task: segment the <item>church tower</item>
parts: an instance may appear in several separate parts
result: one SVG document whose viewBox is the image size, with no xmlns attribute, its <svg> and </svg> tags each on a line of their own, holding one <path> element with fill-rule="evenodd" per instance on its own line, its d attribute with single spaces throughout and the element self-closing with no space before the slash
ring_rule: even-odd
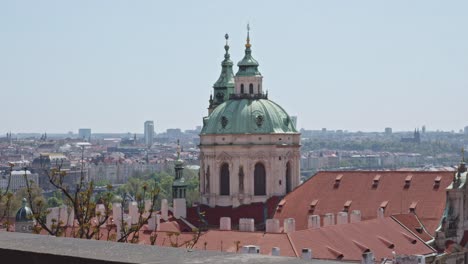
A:
<svg viewBox="0 0 468 264">
<path fill-rule="evenodd" d="M 229 35 L 227 34 L 225 35 L 226 43 L 224 47 L 225 51 L 224 59 L 221 64 L 222 68 L 220 76 L 213 86 L 214 92 L 213 90 L 214 98 L 211 94 L 209 102 L 209 114 L 219 105 L 229 99 L 229 95 L 233 93 L 234 87 L 234 76 L 232 67 L 234 63 L 230 60 L 229 47 L 228 43 Z"/>
<path fill-rule="evenodd" d="M 174 217 L 179 218 L 183 217 L 184 219 L 186 216 L 186 194 L 187 184 L 183 175 L 184 163 L 180 156 L 181 149 L 179 139 L 177 142 L 177 159 L 175 162 L 175 178 L 173 182 L 172 188 L 173 206 L 173 211 Z"/>
<path fill-rule="evenodd" d="M 180 147 L 180 143 L 178 139 L 177 144 L 177 159 L 175 162 L 175 178 L 173 182 L 172 189 L 172 195 L 173 199 L 185 199 L 186 197 L 186 189 L 187 185 L 185 181 L 185 179 L 183 175 L 184 165 L 183 161 L 180 157 L 181 148 Z"/>
<path fill-rule="evenodd" d="M 223 63 L 223 70 L 219 82 L 224 83 L 223 90 L 228 93 L 218 97 L 224 101 L 212 99 L 215 107 L 210 109 L 209 116 L 203 118 L 203 126 L 200 136 L 200 185 L 201 203 L 211 206 L 238 206 L 244 204 L 263 202 L 274 196 L 283 196 L 299 185 L 300 175 L 300 134 L 296 129 L 290 117 L 282 107 L 270 100 L 264 92 L 262 81 L 263 77 L 258 70 L 259 64 L 252 56 L 250 33 L 250 28 L 248 27 L 244 58 L 237 64 L 239 69 L 234 77 L 232 73 L 232 68 L 227 51 Z"/>
</svg>

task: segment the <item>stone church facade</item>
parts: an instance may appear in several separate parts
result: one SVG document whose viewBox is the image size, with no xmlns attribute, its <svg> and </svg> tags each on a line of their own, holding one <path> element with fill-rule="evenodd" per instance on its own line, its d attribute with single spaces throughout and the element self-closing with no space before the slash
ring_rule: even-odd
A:
<svg viewBox="0 0 468 264">
<path fill-rule="evenodd" d="M 297 131 L 290 117 L 282 107 L 268 99 L 268 93 L 264 92 L 262 81 L 263 77 L 258 70 L 259 63 L 252 57 L 250 38 L 248 33 L 244 58 L 238 63 L 239 71 L 234 76 L 232 68 L 233 64 L 229 54 L 228 38 L 226 34 L 225 57 L 222 63 L 222 72 L 214 87 L 214 96 L 210 96 L 209 115 L 203 119 L 203 128 L 200 135 L 200 182 L 201 202 L 212 207 L 217 206 L 231 206 L 236 207 L 240 205 L 260 202 L 264 202 L 272 196 L 283 196 L 293 190 L 300 182 L 300 135 Z"/>
</svg>

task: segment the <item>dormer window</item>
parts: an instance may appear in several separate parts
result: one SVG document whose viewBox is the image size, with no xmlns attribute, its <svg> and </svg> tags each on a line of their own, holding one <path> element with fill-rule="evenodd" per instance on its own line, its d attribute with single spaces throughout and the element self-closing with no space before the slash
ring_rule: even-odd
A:
<svg viewBox="0 0 468 264">
<path fill-rule="evenodd" d="M 411 183 L 412 177 L 412 175 L 408 175 L 405 179 L 405 183 L 404 187 L 405 189 L 409 188 Z"/>
</svg>

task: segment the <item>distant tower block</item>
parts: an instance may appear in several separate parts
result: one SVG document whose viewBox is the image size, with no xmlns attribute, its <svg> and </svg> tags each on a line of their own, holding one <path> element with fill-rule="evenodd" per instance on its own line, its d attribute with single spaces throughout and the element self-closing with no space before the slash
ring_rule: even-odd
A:
<svg viewBox="0 0 468 264">
<path fill-rule="evenodd" d="M 150 147 L 151 146 L 153 145 L 154 141 L 154 122 L 152 121 L 146 121 L 144 124 L 144 134 L 145 144 Z"/>
<path fill-rule="evenodd" d="M 80 128 L 78 132 L 78 136 L 80 140 L 90 141 L 91 139 L 91 129 L 89 128 Z"/>
</svg>

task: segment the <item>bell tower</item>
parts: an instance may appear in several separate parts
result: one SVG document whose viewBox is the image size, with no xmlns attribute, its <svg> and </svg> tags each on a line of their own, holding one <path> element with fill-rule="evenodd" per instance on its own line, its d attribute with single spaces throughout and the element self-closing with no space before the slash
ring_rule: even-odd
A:
<svg viewBox="0 0 468 264">
<path fill-rule="evenodd" d="M 208 107 L 209 114 L 219 105 L 228 100 L 230 95 L 234 92 L 234 76 L 232 66 L 233 68 L 233 63 L 230 59 L 228 40 L 229 40 L 229 35 L 225 34 L 226 43 L 224 47 L 225 51 L 224 59 L 221 64 L 222 68 L 221 73 L 218 79 L 213 86 L 213 93 L 210 97 L 209 104 L 209 109 Z"/>
<path fill-rule="evenodd" d="M 247 28 L 247 37 L 245 47 L 245 54 L 242 60 L 238 64 L 239 69 L 235 77 L 235 96 L 240 97 L 257 97 L 263 94 L 262 80 L 263 78 L 261 74 L 258 69 L 259 64 L 252 56 L 251 46 L 250 39 L 250 27 L 248 23 Z"/>
</svg>

